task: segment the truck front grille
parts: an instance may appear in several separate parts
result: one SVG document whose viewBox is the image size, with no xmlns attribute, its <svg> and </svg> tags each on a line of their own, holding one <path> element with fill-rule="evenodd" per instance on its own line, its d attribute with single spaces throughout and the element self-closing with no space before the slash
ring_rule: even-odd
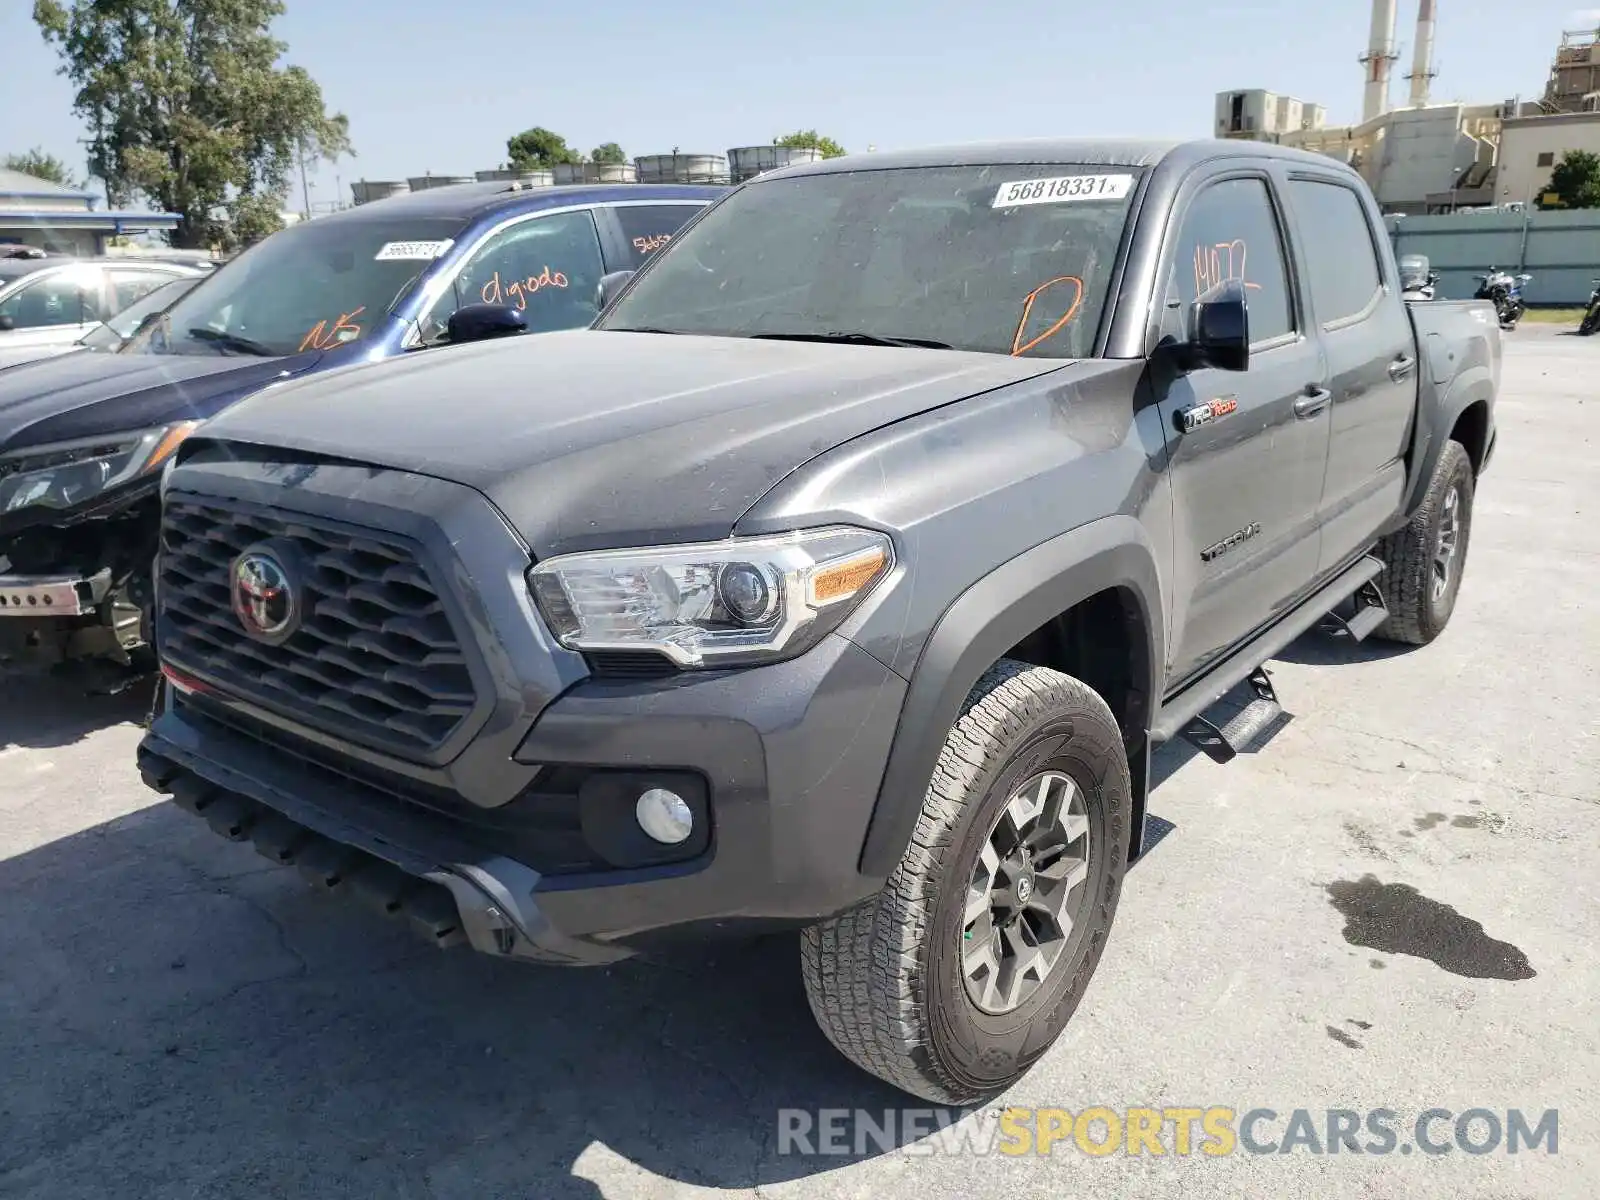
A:
<svg viewBox="0 0 1600 1200">
<path fill-rule="evenodd" d="M 441 746 L 473 711 L 476 697 L 462 644 L 414 544 L 396 535 L 348 528 L 295 514 L 221 505 L 172 494 L 164 505 L 159 580 L 159 648 L 164 661 L 237 697 L 261 704 L 296 722 L 406 758 L 424 757 Z M 300 564 L 300 624 L 285 641 L 272 645 L 248 635 L 233 609 L 231 575 L 236 559 L 251 546 L 269 542 Z"/>
</svg>

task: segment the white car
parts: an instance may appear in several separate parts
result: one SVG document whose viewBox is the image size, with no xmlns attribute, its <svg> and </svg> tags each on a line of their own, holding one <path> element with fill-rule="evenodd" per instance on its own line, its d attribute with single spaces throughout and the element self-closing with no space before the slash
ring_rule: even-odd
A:
<svg viewBox="0 0 1600 1200">
<path fill-rule="evenodd" d="M 84 335 L 150 292 L 175 279 L 204 277 L 209 271 L 166 261 L 48 257 L 0 259 L 0 369 L 70 351 Z"/>
</svg>

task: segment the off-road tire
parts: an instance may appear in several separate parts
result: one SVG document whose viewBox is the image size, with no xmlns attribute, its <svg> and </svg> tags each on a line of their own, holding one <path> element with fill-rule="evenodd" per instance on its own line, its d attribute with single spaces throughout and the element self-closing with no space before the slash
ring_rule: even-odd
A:
<svg viewBox="0 0 1600 1200">
<path fill-rule="evenodd" d="M 802 968 L 811 1010 L 830 1042 L 858 1066 L 909 1093 L 938 1104 L 965 1104 L 994 1094 L 1018 1080 L 1053 1043 L 1081 1001 L 1111 928 L 1126 864 L 1132 787 L 1122 736 L 1106 702 L 1085 684 L 1060 672 L 1003 659 L 988 670 L 968 695 L 939 755 L 910 844 L 880 893 L 860 905 L 803 931 Z M 1073 937 L 1032 997 L 1004 1016 L 989 1015 L 972 1004 L 963 978 L 961 945 L 968 883 L 997 816 L 1019 784 L 1044 768 L 1068 774 L 1083 795 L 1089 828 L 1088 872 Z"/>
<path fill-rule="evenodd" d="M 1386 566 L 1380 580 L 1389 615 L 1375 633 L 1380 638 L 1415 645 L 1428 644 L 1444 630 L 1452 614 L 1466 565 L 1470 540 L 1475 479 L 1470 458 L 1461 443 L 1447 441 L 1437 463 L 1422 506 L 1405 527 L 1381 540 L 1378 551 Z M 1459 491 L 1459 540 L 1453 570 L 1444 594 L 1435 599 L 1432 588 L 1434 558 L 1439 538 L 1442 506 L 1453 485 Z"/>
</svg>

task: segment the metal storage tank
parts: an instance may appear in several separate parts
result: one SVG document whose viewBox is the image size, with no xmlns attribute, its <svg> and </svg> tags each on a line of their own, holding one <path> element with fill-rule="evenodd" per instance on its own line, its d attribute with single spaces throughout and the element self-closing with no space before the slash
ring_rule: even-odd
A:
<svg viewBox="0 0 1600 1200">
<path fill-rule="evenodd" d="M 406 194 L 411 189 L 405 181 L 371 181 L 361 180 L 351 183 L 354 204 L 359 205 L 384 199 L 395 195 Z"/>
<path fill-rule="evenodd" d="M 570 164 L 556 164 L 553 169 L 555 184 L 628 183 L 638 182 L 638 170 L 632 162 L 612 163 L 583 162 Z"/>
<path fill-rule="evenodd" d="M 552 171 L 548 169 L 531 169 L 521 170 L 510 168 L 476 171 L 476 178 L 478 182 L 514 181 L 528 187 L 540 187 L 551 186 L 555 179 Z"/>
<path fill-rule="evenodd" d="M 721 155 L 685 154 L 668 154 L 639 157 L 635 159 L 638 183 L 672 183 L 725 184 L 731 181 L 727 159 Z"/>
<path fill-rule="evenodd" d="M 408 182 L 412 191 L 418 191 L 433 188 L 449 186 L 473 182 L 472 176 L 450 175 L 433 176 L 429 174 L 419 177 L 409 177 Z"/>
<path fill-rule="evenodd" d="M 813 147 L 787 147 L 772 145 L 751 146 L 730 148 L 728 152 L 732 182 L 742 182 L 764 172 L 788 166 L 819 161 L 822 157 L 821 151 Z"/>
</svg>

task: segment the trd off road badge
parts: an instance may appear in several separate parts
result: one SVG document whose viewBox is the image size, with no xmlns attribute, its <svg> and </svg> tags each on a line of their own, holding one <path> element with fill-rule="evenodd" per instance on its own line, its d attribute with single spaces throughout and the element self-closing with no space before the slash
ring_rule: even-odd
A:
<svg viewBox="0 0 1600 1200">
<path fill-rule="evenodd" d="M 1189 432 L 1204 425 L 1212 423 L 1236 412 L 1238 408 L 1238 402 L 1235 396 L 1230 395 L 1201 403 L 1180 411 L 1176 416 L 1181 432 Z"/>
</svg>

